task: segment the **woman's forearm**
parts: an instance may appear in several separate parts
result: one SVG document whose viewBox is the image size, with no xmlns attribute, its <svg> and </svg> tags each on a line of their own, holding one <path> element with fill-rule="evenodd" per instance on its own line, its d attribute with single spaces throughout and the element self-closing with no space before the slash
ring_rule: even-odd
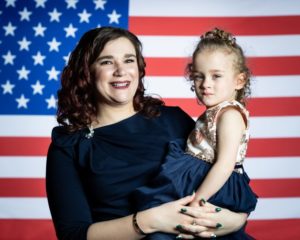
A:
<svg viewBox="0 0 300 240">
<path fill-rule="evenodd" d="M 136 240 L 140 239 L 144 237 L 143 235 L 137 233 L 133 226 L 132 220 L 133 216 L 131 215 L 129 216 L 123 217 L 121 218 L 108 221 L 98 222 L 91 225 L 90 226 L 87 233 L 87 240 L 118 240 L 123 240 L 121 239 L 127 240 L 129 239 Z"/>
<path fill-rule="evenodd" d="M 187 223 L 191 223 L 194 219 L 190 216 L 180 213 L 180 210 L 188 204 L 193 200 L 194 196 L 192 195 L 184 198 L 155 207 L 142 211 L 138 212 L 136 221 L 138 225 L 144 233 L 149 234 L 156 232 L 161 232 L 177 234 L 180 233 L 176 229 L 176 225 L 183 225 Z M 136 240 L 140 239 L 146 236 L 141 234 L 134 228 L 133 219 L 133 215 L 128 216 L 113 220 L 95 223 L 90 226 L 87 233 L 87 240 L 101 240 L 103 239 L 108 240 L 129 240 L 127 239 Z"/>
</svg>

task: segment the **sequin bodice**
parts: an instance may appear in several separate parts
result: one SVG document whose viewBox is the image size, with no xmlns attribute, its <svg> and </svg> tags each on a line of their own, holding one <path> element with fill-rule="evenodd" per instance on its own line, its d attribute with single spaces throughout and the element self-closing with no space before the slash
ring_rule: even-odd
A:
<svg viewBox="0 0 300 240">
<path fill-rule="evenodd" d="M 217 138 L 217 121 L 220 111 L 226 109 L 224 108 L 232 107 L 238 110 L 242 115 L 244 119 L 246 124 L 246 128 L 242 137 L 241 140 L 237 155 L 236 164 L 242 164 L 245 158 L 248 143 L 249 139 L 249 114 L 247 110 L 239 102 L 235 101 L 230 101 L 232 102 L 225 101 L 210 109 L 208 109 L 200 116 L 196 122 L 195 129 L 191 133 L 187 141 L 187 147 L 186 152 L 203 160 L 212 163 L 216 162 Z M 195 141 L 195 131 L 199 131 L 199 137 Z"/>
</svg>

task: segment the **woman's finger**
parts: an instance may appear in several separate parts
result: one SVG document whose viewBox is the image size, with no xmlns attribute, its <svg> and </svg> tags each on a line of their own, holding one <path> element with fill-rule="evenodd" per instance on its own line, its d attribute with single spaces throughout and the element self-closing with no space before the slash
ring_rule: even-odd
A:
<svg viewBox="0 0 300 240">
<path fill-rule="evenodd" d="M 185 197 L 178 200 L 177 199 L 177 203 L 179 203 L 179 204 L 184 206 L 188 204 L 193 201 L 195 194 L 191 195 Z"/>
<path fill-rule="evenodd" d="M 195 236 L 194 235 L 190 235 L 185 233 L 182 233 L 178 235 L 177 234 L 176 239 L 195 239 Z"/>
<path fill-rule="evenodd" d="M 210 230 L 211 231 L 205 231 L 200 233 L 198 236 L 204 238 L 216 238 L 217 236 L 214 231 Z"/>
</svg>

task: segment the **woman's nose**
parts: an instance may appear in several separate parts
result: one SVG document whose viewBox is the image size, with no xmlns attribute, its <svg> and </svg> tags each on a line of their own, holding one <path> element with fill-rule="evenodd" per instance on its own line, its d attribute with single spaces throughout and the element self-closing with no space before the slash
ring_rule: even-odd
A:
<svg viewBox="0 0 300 240">
<path fill-rule="evenodd" d="M 114 76 L 115 76 L 119 77 L 124 75 L 125 73 L 124 67 L 120 64 L 117 64 L 114 72 Z"/>
</svg>

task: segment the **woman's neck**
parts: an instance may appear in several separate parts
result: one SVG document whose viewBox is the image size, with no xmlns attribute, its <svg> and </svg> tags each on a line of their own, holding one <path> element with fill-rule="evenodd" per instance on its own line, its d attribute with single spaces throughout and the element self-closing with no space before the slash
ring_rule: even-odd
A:
<svg viewBox="0 0 300 240">
<path fill-rule="evenodd" d="M 101 127 L 113 124 L 128 118 L 134 115 L 136 112 L 133 107 L 123 106 L 114 107 L 105 105 L 101 105 L 100 107 L 99 105 L 99 110 L 97 116 L 95 120 L 92 124 L 92 127 L 95 128 Z"/>
</svg>

